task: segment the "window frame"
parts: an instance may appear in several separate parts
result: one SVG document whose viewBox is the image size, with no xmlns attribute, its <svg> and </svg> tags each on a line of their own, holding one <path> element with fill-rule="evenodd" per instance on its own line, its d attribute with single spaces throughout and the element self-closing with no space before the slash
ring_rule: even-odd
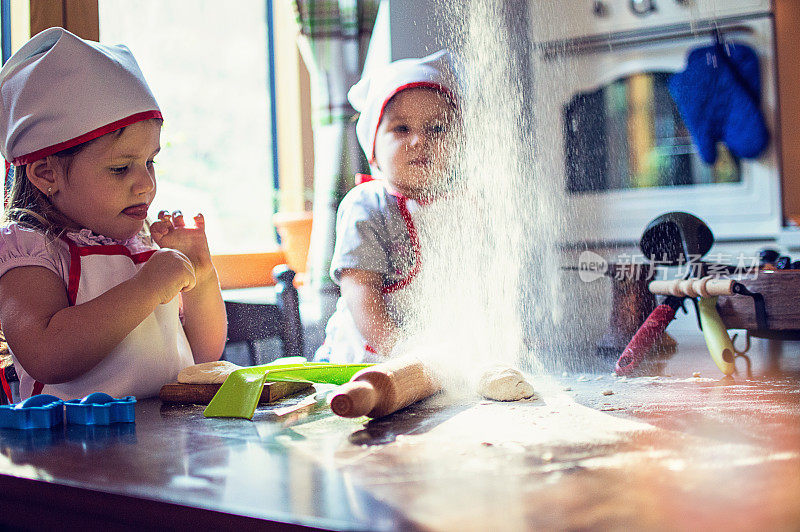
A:
<svg viewBox="0 0 800 532">
<path fill-rule="evenodd" d="M 0 20 L 2 36 L 1 42 L 2 58 L 2 65 L 11 57 L 11 20 L 10 22 L 11 0 L 0 0 Z"/>
<path fill-rule="evenodd" d="M 313 153 L 310 125 L 310 89 L 305 69 L 296 44 L 299 29 L 286 31 L 286 21 L 295 19 L 289 3 L 279 0 L 265 0 L 268 32 L 267 38 L 268 84 L 270 103 L 270 126 L 272 137 L 272 185 L 275 190 L 273 212 L 308 209 L 308 205 L 304 198 L 304 189 L 313 173 L 313 166 L 307 163 L 309 155 Z M 99 9 L 97 0 L 30 0 L 30 36 L 51 26 L 60 26 L 86 39 L 99 40 Z M 286 263 L 286 257 L 279 245 L 262 253 L 218 254 L 212 256 L 223 289 L 242 288 L 275 285 L 270 271 L 277 265 Z M 10 5 L 11 0 L 0 0 L 0 8 Z M 277 101 L 286 102 L 291 105 L 276 106 Z M 281 17 L 281 25 L 276 24 L 276 16 Z M 7 38 L 4 30 L 3 45 Z M 4 16 L 3 23 L 9 18 Z"/>
</svg>

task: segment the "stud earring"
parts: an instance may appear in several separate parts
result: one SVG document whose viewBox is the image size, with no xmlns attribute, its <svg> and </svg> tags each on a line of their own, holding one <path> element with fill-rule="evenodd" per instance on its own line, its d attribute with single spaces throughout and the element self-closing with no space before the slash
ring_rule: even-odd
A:
<svg viewBox="0 0 800 532">
<path fill-rule="evenodd" d="M 48 187 L 47 191 L 47 195 L 48 197 L 52 196 L 52 187 Z"/>
</svg>

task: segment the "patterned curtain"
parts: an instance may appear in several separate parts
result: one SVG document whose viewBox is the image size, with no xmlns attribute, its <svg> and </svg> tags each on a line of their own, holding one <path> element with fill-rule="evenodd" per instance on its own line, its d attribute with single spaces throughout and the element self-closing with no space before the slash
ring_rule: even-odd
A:
<svg viewBox="0 0 800 532">
<path fill-rule="evenodd" d="M 334 243 L 336 210 L 342 197 L 353 185 L 354 173 L 366 171 L 368 167 L 357 140 L 355 130 L 354 111 L 347 100 L 347 90 L 360 79 L 380 0 L 294 0 L 301 32 L 299 47 L 311 74 L 315 165 L 313 212 L 313 223 L 309 261 L 309 272 L 312 285 L 322 293 L 335 294 L 337 290 L 328 276 Z"/>
</svg>

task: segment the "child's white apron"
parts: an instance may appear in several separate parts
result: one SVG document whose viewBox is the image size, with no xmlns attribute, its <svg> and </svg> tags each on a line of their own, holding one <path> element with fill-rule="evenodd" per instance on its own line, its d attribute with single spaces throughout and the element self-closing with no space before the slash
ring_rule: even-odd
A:
<svg viewBox="0 0 800 532">
<path fill-rule="evenodd" d="M 379 362 L 385 359 L 377 355 L 377 350 L 366 342 L 346 306 L 346 301 L 340 297 L 337 303 L 337 310 L 328 322 L 324 344 L 316 353 L 315 359 L 341 363 Z M 391 314 L 395 311 L 400 311 L 407 305 L 408 287 L 419 273 L 422 263 L 419 238 L 409 204 L 411 200 L 390 188 L 389 193 L 397 198 L 399 211 L 405 223 L 410 238 L 414 259 L 413 264 L 404 278 L 382 287 L 383 298 Z M 419 205 L 414 201 L 414 211 Z"/>
<path fill-rule="evenodd" d="M 66 400 L 80 398 L 97 391 L 104 392 L 116 398 L 131 395 L 141 398 L 155 396 L 164 384 L 175 381 L 180 370 L 194 363 L 190 347 L 179 318 L 179 296 L 159 306 L 95 367 L 76 379 L 63 384 L 47 385 L 34 381 L 14 358 L 14 362 L 20 379 L 20 399 L 41 393 L 50 394 Z M 70 305 L 77 305 L 95 298 L 117 285 L 131 278 L 153 254 L 154 250 L 133 254 L 123 245 L 102 245 L 80 246 L 65 238 L 69 246 L 70 256 L 68 295 Z M 51 356 L 59 357 L 57 352 Z"/>
</svg>

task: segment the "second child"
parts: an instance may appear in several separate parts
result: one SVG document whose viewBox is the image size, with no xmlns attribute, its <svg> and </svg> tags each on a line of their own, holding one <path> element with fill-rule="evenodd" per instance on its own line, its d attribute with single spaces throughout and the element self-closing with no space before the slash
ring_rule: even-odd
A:
<svg viewBox="0 0 800 532">
<path fill-rule="evenodd" d="M 448 148 L 458 111 L 456 86 L 449 53 L 444 50 L 423 58 L 398 60 L 365 76 L 349 91 L 348 98 L 360 114 L 356 127 L 358 139 L 371 166 L 373 176 L 365 179 L 345 196 L 338 209 L 335 246 L 330 275 L 340 285 L 341 295 L 337 307 L 326 328 L 326 339 L 314 358 L 339 363 L 375 362 L 384 359 L 398 340 L 404 317 L 401 297 L 421 268 L 421 253 L 415 218 L 421 208 L 439 195 L 447 172 Z"/>
</svg>

